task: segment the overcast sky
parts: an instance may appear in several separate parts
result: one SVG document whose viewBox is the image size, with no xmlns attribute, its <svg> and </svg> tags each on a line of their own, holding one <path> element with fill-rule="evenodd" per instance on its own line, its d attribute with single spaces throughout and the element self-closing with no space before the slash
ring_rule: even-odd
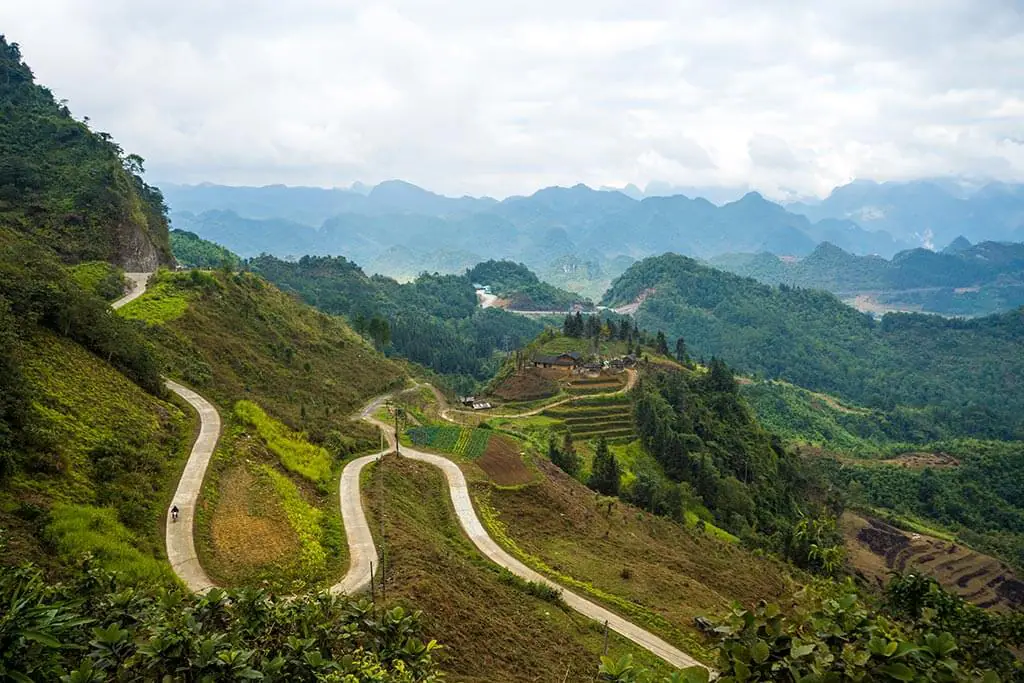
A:
<svg viewBox="0 0 1024 683">
<path fill-rule="evenodd" d="M 447 194 L 512 195 L 555 184 L 619 185 L 657 180 L 684 185 L 753 186 L 772 196 L 823 194 L 852 178 L 895 179 L 958 174 L 1024 181 L 1024 2 L 985 0 L 868 0 L 823 2 L 587 0 L 408 0 L 376 3 L 315 0 L 8 0 L 0 4 L 0 30 L 18 44 L 38 79 L 128 150 L 146 157 L 150 180 L 336 186 L 401 178 Z"/>
</svg>

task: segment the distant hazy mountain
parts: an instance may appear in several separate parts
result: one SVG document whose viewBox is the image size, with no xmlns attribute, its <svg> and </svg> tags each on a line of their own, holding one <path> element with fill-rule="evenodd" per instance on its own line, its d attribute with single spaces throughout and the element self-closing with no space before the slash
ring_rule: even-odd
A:
<svg viewBox="0 0 1024 683">
<path fill-rule="evenodd" d="M 351 189 L 276 186 L 240 187 L 209 184 L 193 185 L 163 184 L 162 189 L 166 202 L 174 213 L 187 211 L 196 214 L 212 210 L 228 210 L 247 218 L 279 218 L 317 226 L 332 217 L 345 213 L 371 215 L 412 213 L 434 216 L 442 216 L 479 211 L 497 203 L 491 198 L 451 198 L 436 194 L 400 180 L 382 182 L 370 189 L 358 183 Z"/>
<path fill-rule="evenodd" d="M 978 315 L 1013 309 L 1024 304 L 1024 244 L 988 242 L 972 245 L 964 237 L 959 237 L 940 253 L 918 248 L 899 252 L 890 260 L 875 256 L 856 256 L 826 242 L 817 246 L 812 253 L 802 259 L 781 258 L 770 253 L 721 255 L 708 260 L 713 266 L 771 284 L 784 284 L 828 290 L 848 300 L 864 310 L 879 311 L 889 309 L 915 310 L 960 315 Z"/>
<path fill-rule="evenodd" d="M 877 183 L 870 181 L 858 181 L 836 188 L 827 198 L 817 203 L 795 203 L 788 206 L 789 210 L 801 213 L 815 222 L 830 218 L 852 220 L 865 229 L 886 231 L 897 240 L 927 247 L 948 243 L 958 236 L 963 236 L 972 241 L 993 240 L 1024 241 L 1024 185 L 992 183 L 976 188 L 941 180 L 920 180 L 922 181 Z"/>
<path fill-rule="evenodd" d="M 420 270 L 446 272 L 480 257 L 510 259 L 544 273 L 563 271 L 559 284 L 592 294 L 633 260 L 668 250 L 705 258 L 728 252 L 770 252 L 796 257 L 808 255 L 820 241 L 829 241 L 852 253 L 878 253 L 888 256 L 907 246 L 885 233 L 866 230 L 852 221 L 830 218 L 815 222 L 751 192 L 720 207 L 705 199 L 678 195 L 635 198 L 618 191 L 597 191 L 583 185 L 544 188 L 531 195 L 498 201 L 488 198 L 448 198 L 401 181 L 388 181 L 372 188 L 336 189 L 270 187 L 167 186 L 166 194 L 175 226 L 220 243 L 247 258 L 264 252 L 286 258 L 306 254 L 338 254 L 368 264 L 368 269 L 397 277 L 410 277 Z M 578 271 L 566 270 L 566 258 L 591 262 L 603 275 L 580 280 Z M 637 187 L 626 190 L 636 196 Z"/>
</svg>

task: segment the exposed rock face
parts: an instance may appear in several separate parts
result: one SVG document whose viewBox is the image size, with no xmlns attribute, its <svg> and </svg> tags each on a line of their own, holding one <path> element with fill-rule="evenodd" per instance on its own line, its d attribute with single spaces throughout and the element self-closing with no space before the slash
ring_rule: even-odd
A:
<svg viewBox="0 0 1024 683">
<path fill-rule="evenodd" d="M 113 256 L 114 263 L 122 268 L 127 272 L 151 272 L 161 265 L 169 266 L 174 264 L 173 258 L 168 254 L 162 253 L 148 232 L 139 226 L 130 224 L 122 224 L 116 229 L 117 239 L 115 248 L 116 252 Z"/>
</svg>

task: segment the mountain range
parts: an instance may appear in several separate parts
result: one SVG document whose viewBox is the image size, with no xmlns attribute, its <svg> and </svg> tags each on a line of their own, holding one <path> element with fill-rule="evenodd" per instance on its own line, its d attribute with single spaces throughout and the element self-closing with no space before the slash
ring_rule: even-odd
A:
<svg viewBox="0 0 1024 683">
<path fill-rule="evenodd" d="M 175 226 L 217 242 L 246 258 L 265 253 L 287 258 L 308 254 L 344 255 L 368 266 L 369 271 L 409 280 L 422 271 L 461 272 L 474 263 L 495 257 L 524 263 L 554 283 L 596 298 L 632 261 L 668 251 L 705 259 L 736 252 L 765 252 L 794 257 L 808 256 L 825 241 L 852 254 L 891 257 L 899 252 L 963 236 L 972 241 L 1024 239 L 1024 189 L 1020 186 L 994 183 L 968 191 L 951 182 L 917 181 L 902 183 L 859 181 L 837 188 L 818 203 L 777 204 L 752 191 L 719 206 L 701 197 L 645 195 L 635 187 L 595 190 L 583 185 L 544 188 L 528 196 L 515 196 L 499 201 L 489 197 L 446 197 L 396 179 L 369 188 L 343 189 L 275 186 L 250 187 L 166 185 L 164 190 Z"/>
<path fill-rule="evenodd" d="M 801 260 L 769 253 L 720 255 L 707 261 L 714 267 L 771 284 L 782 284 L 828 290 L 864 311 L 907 310 L 959 315 L 980 315 L 1008 310 L 1024 305 L 1024 244 L 986 241 L 973 245 L 961 235 L 940 252 L 919 248 L 899 252 L 890 260 L 877 256 L 857 256 L 827 242 L 821 244 L 810 254 Z"/>
<path fill-rule="evenodd" d="M 814 221 L 829 219 L 852 220 L 867 230 L 888 232 L 896 241 L 929 247 L 947 243 L 961 235 L 972 241 L 996 240 L 1011 241 L 1024 241 L 1024 185 L 994 182 L 974 187 L 963 185 L 947 179 L 929 179 L 906 182 L 878 182 L 859 180 L 837 188 L 822 201 L 814 203 L 792 203 L 786 207 Z"/>
</svg>

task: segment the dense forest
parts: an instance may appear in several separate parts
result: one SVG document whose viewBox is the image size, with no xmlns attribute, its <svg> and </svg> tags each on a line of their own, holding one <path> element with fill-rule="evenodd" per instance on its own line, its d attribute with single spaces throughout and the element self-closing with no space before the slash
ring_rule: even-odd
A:
<svg viewBox="0 0 1024 683">
<path fill-rule="evenodd" d="M 1018 379 L 1024 375 L 1024 310 L 965 321 L 918 314 L 888 314 L 879 322 L 845 305 L 829 293 L 786 286 L 773 287 L 706 267 L 686 257 L 669 254 L 634 264 L 610 289 L 604 302 L 613 306 L 633 301 L 648 293 L 636 316 L 641 327 L 664 330 L 671 338 L 684 337 L 693 357 L 717 356 L 744 372 L 785 380 L 811 389 L 833 393 L 872 408 L 891 409 L 901 405 L 923 408 L 960 435 L 1018 438 L 1024 434 L 1024 389 Z"/>
<path fill-rule="evenodd" d="M 399 354 L 446 376 L 457 390 L 468 391 L 494 374 L 500 365 L 498 351 L 511 351 L 536 336 L 543 327 L 540 323 L 502 310 L 479 308 L 470 279 L 466 276 L 423 274 L 412 282 L 404 284 L 382 276 L 367 277 L 357 265 L 342 257 L 304 257 L 295 262 L 288 262 L 265 255 L 248 261 L 248 267 L 286 291 L 295 292 L 308 303 L 326 312 L 346 316 L 357 331 L 368 333 L 384 351 Z"/>
<path fill-rule="evenodd" d="M 170 232 L 170 243 L 175 258 L 180 265 L 186 268 L 212 269 L 222 267 L 237 269 L 241 264 L 241 259 L 236 255 L 224 247 L 200 238 L 193 233 L 175 229 Z"/>
<path fill-rule="evenodd" d="M 508 301 L 509 308 L 516 310 L 565 311 L 578 303 L 588 308 L 592 307 L 592 303 L 575 294 L 557 288 L 541 280 L 524 265 L 508 261 L 489 260 L 478 264 L 466 273 L 472 283 L 490 286 L 492 293 Z"/>
<path fill-rule="evenodd" d="M 34 237 L 68 261 L 106 260 L 140 270 L 171 262 L 165 204 L 161 192 L 142 180 L 143 160 L 136 155 L 126 153 L 105 133 L 91 131 L 87 122 L 75 121 L 65 103 L 56 101 L 48 88 L 35 84 L 31 69 L 22 61 L 19 47 L 0 36 L 0 151 L 0 225 Z"/>
</svg>

